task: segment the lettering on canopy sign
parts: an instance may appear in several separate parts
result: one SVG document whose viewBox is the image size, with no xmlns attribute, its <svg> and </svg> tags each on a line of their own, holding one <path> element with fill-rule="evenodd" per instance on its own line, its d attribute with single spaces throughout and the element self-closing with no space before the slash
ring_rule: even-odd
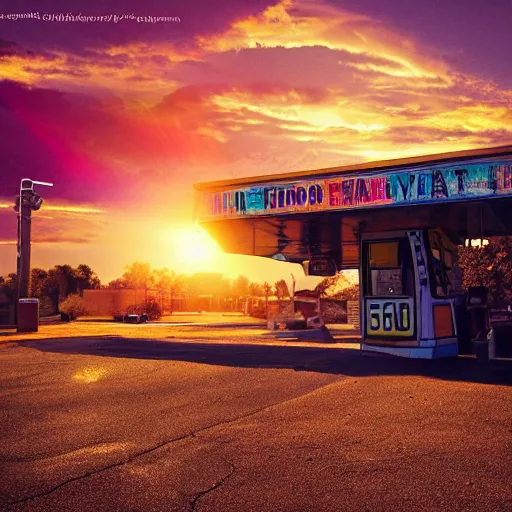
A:
<svg viewBox="0 0 512 512">
<path fill-rule="evenodd" d="M 439 201 L 490 197 L 500 195 L 512 195 L 512 161 L 497 161 L 493 163 L 486 163 L 451 166 L 433 166 L 429 168 L 392 171 L 363 175 L 346 175 L 324 179 L 306 179 L 299 182 L 263 185 L 229 190 L 217 193 L 207 193 L 203 195 L 203 215 L 207 217 L 237 217 L 249 215 L 263 215 L 324 210 L 352 209 L 375 206 L 417 204 Z"/>
</svg>

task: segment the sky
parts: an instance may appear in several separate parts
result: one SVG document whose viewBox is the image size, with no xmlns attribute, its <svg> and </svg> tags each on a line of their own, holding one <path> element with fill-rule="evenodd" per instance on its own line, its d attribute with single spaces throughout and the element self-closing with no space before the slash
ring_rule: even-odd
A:
<svg viewBox="0 0 512 512">
<path fill-rule="evenodd" d="M 302 271 L 285 263 L 213 253 L 192 240 L 194 182 L 313 169 L 370 161 L 510 144 L 512 140 L 512 68 L 508 64 L 512 38 L 512 0 L 430 0 L 424 3 L 407 0 L 281 0 L 234 0 L 175 2 L 167 0 L 79 1 L 18 0 L 0 8 L 0 276 L 16 270 L 16 213 L 11 209 L 22 177 L 54 183 L 52 188 L 36 187 L 45 202 L 32 219 L 32 267 L 49 268 L 56 264 L 90 264 L 104 283 L 121 276 L 126 265 L 138 260 L 188 273 L 198 270 L 220 271 L 232 278 L 241 273 L 259 282 Z"/>
</svg>

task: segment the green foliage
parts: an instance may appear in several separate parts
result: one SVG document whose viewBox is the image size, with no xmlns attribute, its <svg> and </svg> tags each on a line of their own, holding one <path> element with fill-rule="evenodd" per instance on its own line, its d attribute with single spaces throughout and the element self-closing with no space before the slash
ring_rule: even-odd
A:
<svg viewBox="0 0 512 512">
<path fill-rule="evenodd" d="M 136 314 L 140 315 L 145 313 L 149 316 L 150 320 L 160 319 L 162 312 L 161 307 L 158 301 L 153 297 L 148 297 L 147 300 L 142 303 L 128 306 L 125 311 L 129 314 Z"/>
<path fill-rule="evenodd" d="M 59 303 L 59 310 L 63 313 L 67 314 L 70 320 L 75 320 L 77 317 L 87 315 L 87 310 L 84 304 L 83 298 L 78 294 L 69 294 L 63 301 Z"/>
<path fill-rule="evenodd" d="M 490 302 L 498 302 L 504 300 L 510 300 L 512 293 L 512 237 L 497 237 L 489 239 L 489 244 L 481 247 L 460 247 L 458 253 L 458 264 L 463 273 L 463 287 L 465 291 L 472 286 L 484 286 L 488 288 Z"/>
</svg>

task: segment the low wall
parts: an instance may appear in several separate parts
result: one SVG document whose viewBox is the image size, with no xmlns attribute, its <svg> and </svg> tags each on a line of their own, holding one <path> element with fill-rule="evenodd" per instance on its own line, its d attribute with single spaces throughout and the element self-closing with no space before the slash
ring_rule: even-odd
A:
<svg viewBox="0 0 512 512">
<path fill-rule="evenodd" d="M 84 303 L 89 315 L 106 316 L 118 313 L 123 313 L 128 306 L 144 302 L 146 295 L 146 291 L 142 289 L 141 290 L 129 289 L 101 289 L 99 290 L 84 290 L 83 297 Z M 148 291 L 146 296 L 155 296 Z"/>
</svg>

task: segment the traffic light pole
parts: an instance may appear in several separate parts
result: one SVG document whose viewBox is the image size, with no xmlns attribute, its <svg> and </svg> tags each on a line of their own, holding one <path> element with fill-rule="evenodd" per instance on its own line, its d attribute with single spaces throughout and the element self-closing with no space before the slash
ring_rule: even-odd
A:
<svg viewBox="0 0 512 512">
<path fill-rule="evenodd" d="M 19 218 L 19 223 L 18 260 L 19 264 L 18 285 L 18 299 L 23 298 L 28 298 L 30 295 L 30 271 L 31 249 L 31 226 L 32 208 L 31 204 L 32 192 L 24 190 L 21 194 Z"/>
<path fill-rule="evenodd" d="M 41 207 L 42 201 L 41 197 L 34 193 L 34 184 L 49 186 L 54 186 L 50 183 L 35 181 L 28 179 L 22 179 L 20 186 L 20 193 L 14 209 L 18 212 L 18 231 L 17 254 L 17 274 L 18 288 L 16 310 L 16 323 L 18 332 L 22 332 L 37 331 L 38 321 L 39 307 L 37 299 L 29 299 L 30 295 L 30 284 L 31 270 L 30 266 L 31 254 L 31 228 L 32 210 L 37 210 Z"/>
</svg>

